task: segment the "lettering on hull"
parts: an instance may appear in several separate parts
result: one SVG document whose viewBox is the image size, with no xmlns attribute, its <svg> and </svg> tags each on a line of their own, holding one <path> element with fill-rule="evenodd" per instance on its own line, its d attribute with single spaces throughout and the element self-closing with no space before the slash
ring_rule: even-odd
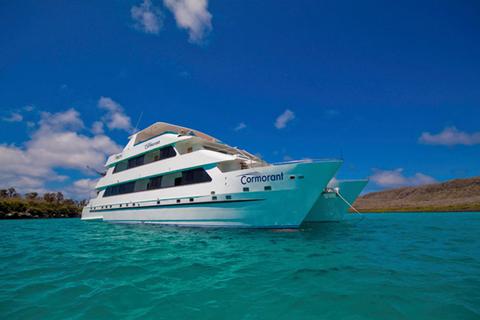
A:
<svg viewBox="0 0 480 320">
<path fill-rule="evenodd" d="M 267 182 L 282 181 L 284 178 L 284 173 L 282 172 L 283 173 L 268 175 L 260 175 L 253 173 L 240 176 L 240 181 L 242 185 L 245 185 L 251 183 Z"/>
</svg>

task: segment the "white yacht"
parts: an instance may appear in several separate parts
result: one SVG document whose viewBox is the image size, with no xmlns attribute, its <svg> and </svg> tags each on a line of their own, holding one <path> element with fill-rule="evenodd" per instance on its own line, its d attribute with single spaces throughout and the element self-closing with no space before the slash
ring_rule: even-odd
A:
<svg viewBox="0 0 480 320">
<path fill-rule="evenodd" d="M 352 205 L 368 183 L 368 179 L 348 180 L 340 180 L 332 179 L 324 190 L 320 195 L 304 221 L 305 222 L 334 222 L 341 221 L 350 208 L 356 210 Z"/>
<path fill-rule="evenodd" d="M 158 122 L 143 130 L 132 135 L 128 143 L 121 153 L 110 156 L 107 161 L 105 174 L 96 185 L 97 196 L 89 201 L 82 211 L 82 219 L 130 223 L 153 223 L 188 226 L 256 227 L 271 228 L 294 228 L 299 226 L 310 211 L 320 195 L 342 164 L 342 160 L 297 161 L 275 165 L 269 164 L 257 157 L 243 150 L 229 146 L 210 136 L 199 131 L 166 123 Z"/>
</svg>

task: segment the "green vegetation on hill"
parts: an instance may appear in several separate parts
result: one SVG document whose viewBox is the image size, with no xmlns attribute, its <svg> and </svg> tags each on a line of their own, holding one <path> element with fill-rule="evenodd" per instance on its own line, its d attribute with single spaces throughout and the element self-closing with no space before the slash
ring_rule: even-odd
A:
<svg viewBox="0 0 480 320">
<path fill-rule="evenodd" d="M 457 179 L 444 182 L 414 187 L 406 187 L 370 193 L 358 198 L 354 206 L 361 212 L 429 212 L 438 211 L 442 212 L 463 211 L 480 211 L 480 177 L 476 177 L 465 179 Z"/>
<path fill-rule="evenodd" d="M 50 218 L 56 218 L 79 217 L 85 201 L 80 202 L 69 199 L 65 199 L 61 192 L 53 193 L 46 193 L 42 196 L 35 192 L 26 193 L 24 196 L 18 194 L 14 188 L 0 189 L 0 219 Z"/>
</svg>

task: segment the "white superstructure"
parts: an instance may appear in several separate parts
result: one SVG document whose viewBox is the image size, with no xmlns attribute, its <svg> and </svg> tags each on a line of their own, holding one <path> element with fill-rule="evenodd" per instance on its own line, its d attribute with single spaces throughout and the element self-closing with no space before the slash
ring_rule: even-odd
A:
<svg viewBox="0 0 480 320">
<path fill-rule="evenodd" d="M 97 197 L 90 200 L 83 210 L 82 219 L 102 219 L 106 221 L 140 223 L 154 223 L 195 226 L 252 227 L 298 227 L 311 209 L 322 191 L 341 165 L 341 160 L 301 161 L 272 165 L 245 151 L 225 145 L 218 140 L 201 132 L 191 129 L 159 122 L 131 136 L 130 140 L 121 153 L 109 157 L 106 164 L 107 172 L 96 184 Z"/>
</svg>

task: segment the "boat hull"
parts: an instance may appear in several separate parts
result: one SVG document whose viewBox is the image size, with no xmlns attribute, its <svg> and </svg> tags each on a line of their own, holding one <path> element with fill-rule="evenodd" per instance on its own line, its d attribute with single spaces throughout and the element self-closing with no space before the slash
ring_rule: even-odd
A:
<svg viewBox="0 0 480 320">
<path fill-rule="evenodd" d="M 349 208 L 348 204 L 343 201 L 335 192 L 322 192 L 303 222 L 329 222 L 342 221 Z M 365 178 L 361 180 L 351 180 L 339 181 L 335 180 L 328 185 L 329 188 L 338 188 L 339 192 L 348 203 L 353 204 L 356 199 L 365 187 L 368 182 Z"/>
<path fill-rule="evenodd" d="M 212 194 L 210 186 L 203 186 L 201 190 L 191 191 L 192 196 L 158 200 L 140 199 L 128 207 L 102 206 L 98 209 L 85 208 L 81 218 L 102 217 L 104 221 L 119 223 L 150 223 L 183 226 L 206 227 L 280 228 L 296 228 L 301 224 L 317 199 L 319 194 L 325 187 L 341 165 L 340 160 L 309 163 L 305 162 L 257 168 L 253 171 L 245 170 L 224 174 L 221 186 L 217 184 L 217 192 Z M 190 193 L 186 186 L 183 195 Z"/>
</svg>

